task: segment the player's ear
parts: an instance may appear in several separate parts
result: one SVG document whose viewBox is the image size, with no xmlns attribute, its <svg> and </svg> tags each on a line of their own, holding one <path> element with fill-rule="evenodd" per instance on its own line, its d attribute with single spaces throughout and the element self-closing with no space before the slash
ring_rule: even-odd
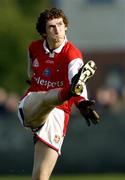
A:
<svg viewBox="0 0 125 180">
<path fill-rule="evenodd" d="M 65 27 L 65 31 L 67 31 L 67 27 Z"/>
<path fill-rule="evenodd" d="M 47 34 L 45 33 L 43 33 L 42 36 L 45 40 L 47 36 Z"/>
</svg>

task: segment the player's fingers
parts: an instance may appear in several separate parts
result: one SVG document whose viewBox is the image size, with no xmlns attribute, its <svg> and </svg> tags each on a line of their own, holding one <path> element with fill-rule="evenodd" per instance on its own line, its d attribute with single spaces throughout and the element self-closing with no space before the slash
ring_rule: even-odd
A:
<svg viewBox="0 0 125 180">
<path fill-rule="evenodd" d="M 89 127 L 91 124 L 90 119 L 87 117 L 85 117 L 86 122 Z"/>
<path fill-rule="evenodd" d="M 94 110 L 92 112 L 91 120 L 93 124 L 96 124 L 100 122 L 100 118 L 98 113 Z"/>
</svg>

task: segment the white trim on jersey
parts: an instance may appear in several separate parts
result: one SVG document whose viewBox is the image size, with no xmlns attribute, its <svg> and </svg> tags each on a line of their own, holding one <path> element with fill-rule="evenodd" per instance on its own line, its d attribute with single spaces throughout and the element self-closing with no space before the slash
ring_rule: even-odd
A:
<svg viewBox="0 0 125 180">
<path fill-rule="evenodd" d="M 77 58 L 73 60 L 69 63 L 68 68 L 68 78 L 71 85 L 71 81 L 75 74 L 76 75 L 77 74 L 79 70 L 83 65 L 84 64 L 82 59 L 78 58 Z M 86 86 L 85 86 L 83 91 L 81 95 L 79 96 L 85 97 L 83 98 L 88 99 L 87 91 Z"/>
<path fill-rule="evenodd" d="M 55 49 L 51 52 L 50 51 L 47 47 L 46 43 L 47 43 L 45 39 L 43 43 L 43 48 L 45 49 L 46 53 L 46 54 L 50 54 L 52 58 L 53 57 L 54 58 L 54 53 L 60 53 L 62 49 L 65 45 L 67 41 L 66 35 L 65 38 L 63 42 L 59 47 Z M 51 55 L 52 53 L 53 55 L 53 56 Z"/>
<path fill-rule="evenodd" d="M 68 68 L 68 78 L 71 85 L 71 80 L 75 74 L 77 74 L 79 70 L 83 65 L 83 60 L 79 58 L 77 58 L 73 60 L 69 63 Z"/>
</svg>

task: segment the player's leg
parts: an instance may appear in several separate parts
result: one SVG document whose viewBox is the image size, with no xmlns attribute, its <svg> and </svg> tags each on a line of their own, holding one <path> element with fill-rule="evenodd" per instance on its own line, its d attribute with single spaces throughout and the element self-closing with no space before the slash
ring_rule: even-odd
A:
<svg viewBox="0 0 125 180">
<path fill-rule="evenodd" d="M 84 65 L 83 65 L 77 74 L 72 78 L 71 91 L 73 93 L 79 95 L 82 93 L 85 86 L 85 84 L 88 80 L 90 78 L 93 76 L 97 68 L 95 62 L 91 60 L 89 61 Z"/>
<path fill-rule="evenodd" d="M 60 109 L 56 108 L 54 108 L 49 114 L 46 121 L 42 127 L 37 130 L 33 130 L 34 134 L 35 151 L 34 156 L 33 176 L 33 180 L 48 180 L 52 172 L 56 162 L 59 154 L 61 154 L 61 149 L 64 139 L 66 132 L 65 122 L 68 122 L 69 118 L 69 115 Z M 65 126 L 65 130 L 64 132 L 64 128 Z"/>
<path fill-rule="evenodd" d="M 58 157 L 58 153 L 54 150 L 46 145 L 40 141 L 38 140 L 35 145 L 34 159 L 34 163 L 32 176 L 32 180 L 48 180 L 53 170 L 56 163 Z"/>
<path fill-rule="evenodd" d="M 61 89 L 54 89 L 47 92 L 31 92 L 25 99 L 25 100 L 23 104 L 23 111 L 22 111 L 24 118 L 23 117 L 24 125 L 24 126 L 31 127 L 35 128 L 44 123 L 48 114 L 55 106 L 60 104 L 64 101 L 68 99 L 70 95 L 70 97 L 74 95 L 80 95 L 82 92 L 85 85 L 85 83 L 95 72 L 96 67 L 94 62 L 92 61 L 90 61 L 82 67 L 78 73 L 73 77 L 71 87 L 65 87 Z"/>
<path fill-rule="evenodd" d="M 58 95 L 56 89 L 55 91 L 51 91 L 47 93 L 45 92 L 32 92 L 29 94 L 24 102 L 23 110 L 24 114 L 24 122 L 25 126 L 28 126 L 28 122 L 29 123 L 36 120 L 41 119 L 41 123 L 42 123 L 42 119 L 45 120 L 45 115 L 49 113 L 48 112 L 54 107 L 51 106 L 57 103 L 58 105 Z M 51 101 L 51 105 L 50 103 Z"/>
<path fill-rule="evenodd" d="M 68 98 L 68 92 L 69 92 L 68 88 L 61 88 L 63 89 L 58 88 L 58 89 L 51 90 L 47 92 L 30 92 L 24 99 L 23 105 L 21 105 L 18 107 L 22 106 L 19 110 L 23 109 L 22 111 L 24 118 L 23 117 L 23 122 L 24 126 L 29 127 L 35 128 L 43 124 L 44 123 L 49 112 L 56 106 L 60 104 Z"/>
</svg>

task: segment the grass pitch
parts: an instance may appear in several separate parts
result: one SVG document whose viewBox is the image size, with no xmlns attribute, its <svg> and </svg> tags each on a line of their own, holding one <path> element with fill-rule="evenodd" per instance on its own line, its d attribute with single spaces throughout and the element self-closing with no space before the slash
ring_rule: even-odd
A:
<svg viewBox="0 0 125 180">
<path fill-rule="evenodd" d="M 51 177 L 50 180 L 68 180 L 72 179 L 73 180 L 125 180 L 125 174 L 98 174 L 94 175 L 96 174 L 92 175 L 93 174 L 89 175 L 89 174 L 87 175 L 60 175 Z M 29 176 L 0 176 L 0 180 L 31 180 L 31 177 Z"/>
</svg>

